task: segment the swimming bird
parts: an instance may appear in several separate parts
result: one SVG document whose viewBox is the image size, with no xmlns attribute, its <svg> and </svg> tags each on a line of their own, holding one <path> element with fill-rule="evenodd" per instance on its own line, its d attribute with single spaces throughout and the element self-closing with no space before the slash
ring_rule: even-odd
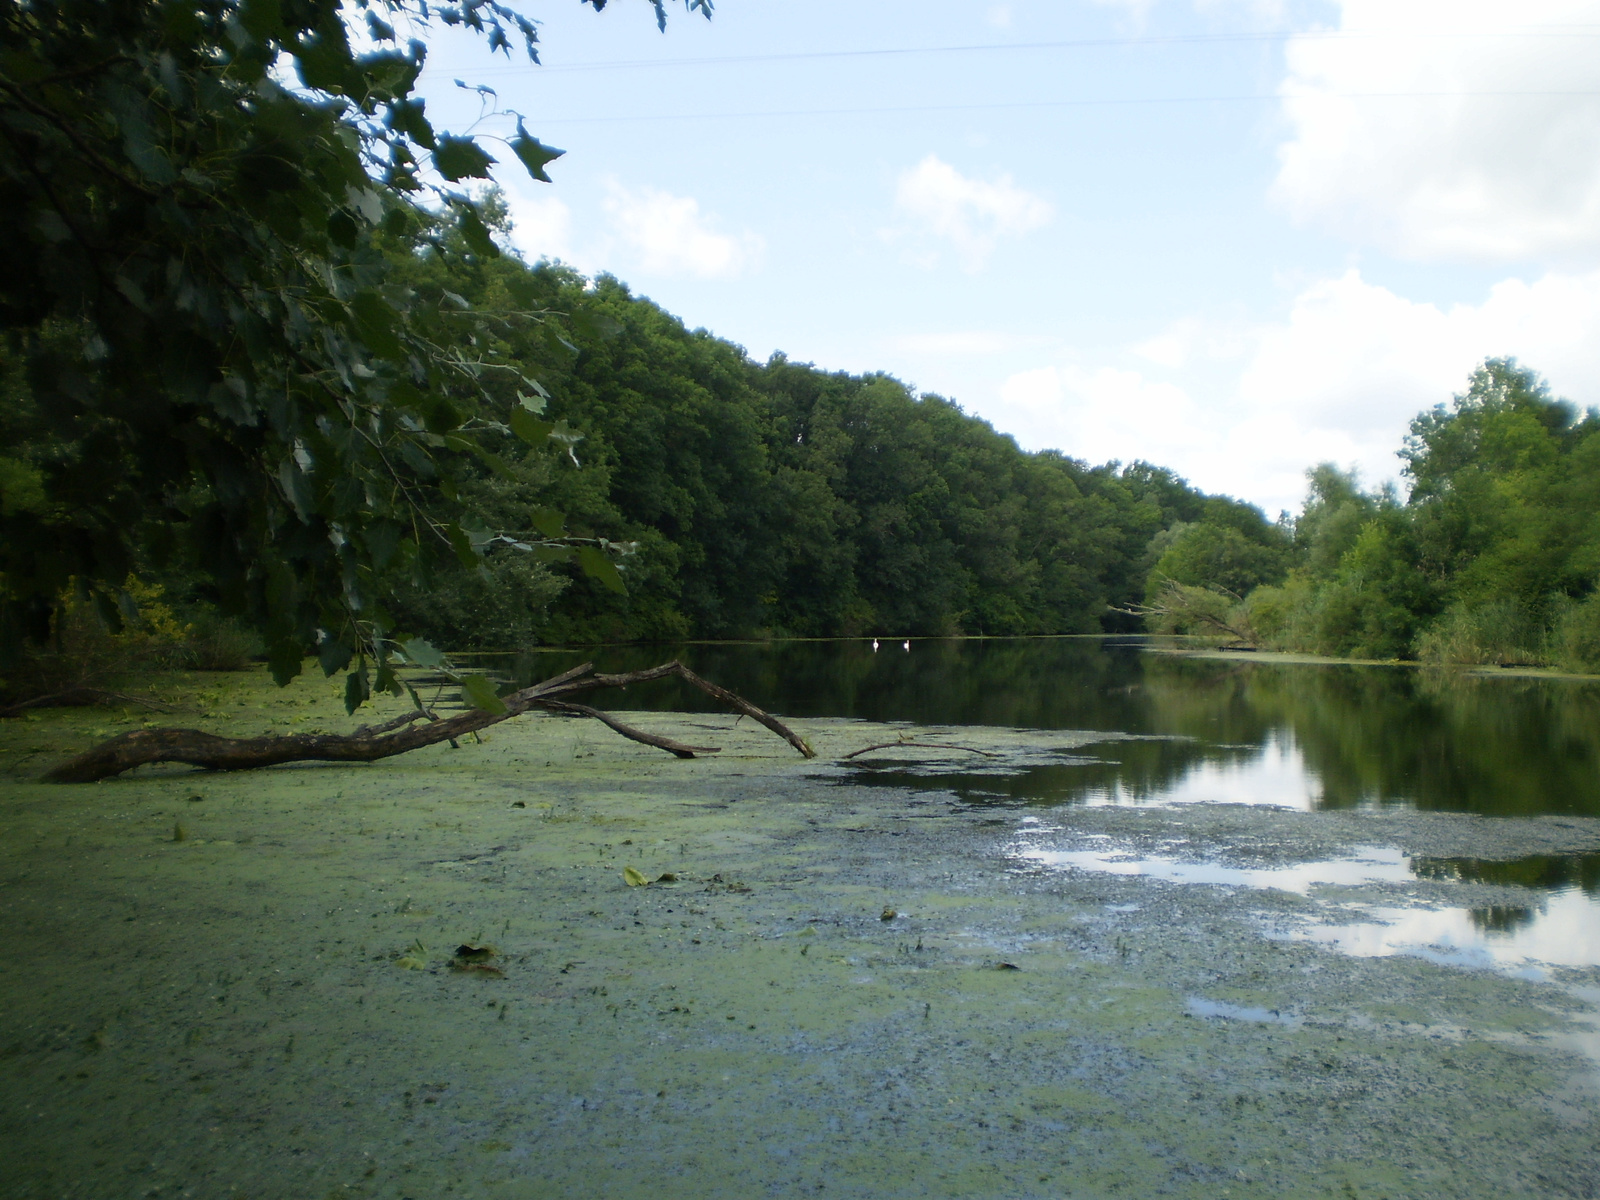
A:
<svg viewBox="0 0 1600 1200">
<path fill-rule="evenodd" d="M 909 653 L 910 647 L 909 640 L 906 640 L 903 644 L 903 649 Z"/>
<path fill-rule="evenodd" d="M 875 637 L 871 643 L 873 652 L 877 652 L 879 648 L 879 642 Z"/>
</svg>

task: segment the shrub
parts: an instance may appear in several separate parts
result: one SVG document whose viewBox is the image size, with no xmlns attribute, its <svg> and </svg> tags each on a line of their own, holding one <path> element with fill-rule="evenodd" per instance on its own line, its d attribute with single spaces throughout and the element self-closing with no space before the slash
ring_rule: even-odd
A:
<svg viewBox="0 0 1600 1200">
<path fill-rule="evenodd" d="M 1552 633 L 1551 644 L 1552 656 L 1558 665 L 1567 670 L 1585 673 L 1600 673 L 1600 590 L 1581 602 L 1572 605 L 1557 619 Z"/>
<path fill-rule="evenodd" d="M 1454 604 L 1416 638 L 1414 649 L 1417 659 L 1434 664 L 1491 665 L 1542 662 L 1546 660 L 1546 627 L 1540 615 L 1516 598 L 1475 603 Z"/>
</svg>

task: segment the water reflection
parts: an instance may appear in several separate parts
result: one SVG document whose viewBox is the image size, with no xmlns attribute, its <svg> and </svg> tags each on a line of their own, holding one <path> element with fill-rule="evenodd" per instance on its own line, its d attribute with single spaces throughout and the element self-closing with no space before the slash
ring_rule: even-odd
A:
<svg viewBox="0 0 1600 1200">
<path fill-rule="evenodd" d="M 1043 866 L 1118 875 L 1135 875 L 1179 883 L 1282 890 L 1316 897 L 1319 888 L 1402 883 L 1415 879 L 1517 887 L 1530 893 L 1525 903 L 1478 906 L 1422 904 L 1400 907 L 1364 903 L 1341 896 L 1329 900 L 1325 922 L 1274 929 L 1272 936 L 1324 945 L 1361 958 L 1406 954 L 1451 966 L 1504 969 L 1531 978 L 1543 978 L 1542 966 L 1600 966 L 1600 854 L 1531 857 L 1503 862 L 1476 859 L 1412 857 L 1389 847 L 1360 847 L 1342 857 L 1274 866 L 1246 868 L 1131 853 L 1111 845 L 1064 851 L 1027 843 L 1017 849 L 1016 858 Z"/>
<path fill-rule="evenodd" d="M 634 669 L 673 657 L 778 713 L 929 725 L 984 725 L 1053 730 L 1094 730 L 1142 736 L 1088 747 L 1071 759 L 991 772 L 964 765 L 953 773 L 918 763 L 862 764 L 861 781 L 949 789 L 973 799 L 1068 803 L 1245 802 L 1304 808 L 1344 808 L 1395 805 L 1493 815 L 1600 814 L 1600 686 L 1584 681 L 1478 677 L 1389 667 L 1313 666 L 1194 659 L 1144 652 L 1140 639 L 913 640 L 910 652 L 874 653 L 866 641 L 717 644 L 542 652 L 494 661 L 521 684 L 554 674 L 588 657 L 606 671 Z M 710 711 L 714 703 L 674 679 L 597 697 L 605 707 Z"/>
</svg>

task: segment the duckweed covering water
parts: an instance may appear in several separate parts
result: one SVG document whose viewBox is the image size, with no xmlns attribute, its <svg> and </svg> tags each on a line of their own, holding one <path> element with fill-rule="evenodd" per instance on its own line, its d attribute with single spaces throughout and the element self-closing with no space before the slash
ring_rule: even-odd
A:
<svg viewBox="0 0 1600 1200">
<path fill-rule="evenodd" d="M 1594 1196 L 1600 1188 L 1600 1077 L 1585 1050 L 1600 972 L 1554 967 L 1540 980 L 1402 955 L 1361 957 L 1263 931 L 1316 921 L 1329 896 L 1058 868 L 1017 857 L 1026 810 L 966 805 L 952 794 L 833 783 L 765 731 L 718 716 L 639 715 L 639 724 L 727 747 L 719 758 L 680 762 L 567 718 L 532 718 L 494 728 L 484 744 L 434 748 L 368 767 L 303 766 L 225 777 L 164 768 L 81 789 L 28 782 L 58 757 L 133 718 L 82 710 L 0 725 L 0 909 L 8 935 L 0 946 L 0 1197 L 1008 1196 L 1371 1197 Z M 1179 809 L 1056 809 L 1049 835 L 1063 853 L 1114 844 L 1134 853 L 1264 870 L 1386 847 L 1416 858 L 1498 861 L 1600 849 L 1600 822 L 1576 817 L 1489 821 L 1449 814 L 1279 811 L 1195 804 Z M 253 676 L 185 683 L 178 723 L 245 732 L 347 725 L 331 687 L 303 680 L 281 694 Z M 1421 876 L 1337 884 L 1339 901 L 1428 906 L 1528 897 L 1516 883 Z M 1004 754 L 1066 753 L 1104 734 L 906 730 Z M 826 760 L 898 734 L 882 724 L 820 719 L 796 722 Z"/>
</svg>

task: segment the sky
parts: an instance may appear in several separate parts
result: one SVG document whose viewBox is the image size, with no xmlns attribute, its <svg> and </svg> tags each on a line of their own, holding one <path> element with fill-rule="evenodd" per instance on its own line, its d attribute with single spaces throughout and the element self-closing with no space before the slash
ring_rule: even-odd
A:
<svg viewBox="0 0 1600 1200">
<path fill-rule="evenodd" d="M 1600 0 L 869 0 L 718 0 L 710 22 L 674 7 L 662 34 L 645 0 L 613 0 L 600 14 L 574 0 L 524 0 L 521 9 L 541 21 L 541 66 L 488 54 L 479 41 L 435 33 L 421 87 L 436 125 L 477 131 L 497 156 L 521 254 L 615 275 L 686 322 L 742 345 L 756 361 L 777 353 L 830 370 L 883 371 L 985 419 L 1029 450 L 1052 448 L 1089 462 L 1147 460 L 1276 515 L 1303 502 L 1306 469 L 1322 460 L 1357 469 L 1369 487 L 1399 477 L 1397 451 L 1412 416 L 1459 393 L 1484 357 L 1513 355 L 1582 408 L 1600 402 Z M 514 112 L 541 141 L 565 149 L 547 185 L 530 181 L 494 137 L 514 128 Z M 455 85 L 457 79 L 494 88 L 492 99 Z"/>
</svg>

